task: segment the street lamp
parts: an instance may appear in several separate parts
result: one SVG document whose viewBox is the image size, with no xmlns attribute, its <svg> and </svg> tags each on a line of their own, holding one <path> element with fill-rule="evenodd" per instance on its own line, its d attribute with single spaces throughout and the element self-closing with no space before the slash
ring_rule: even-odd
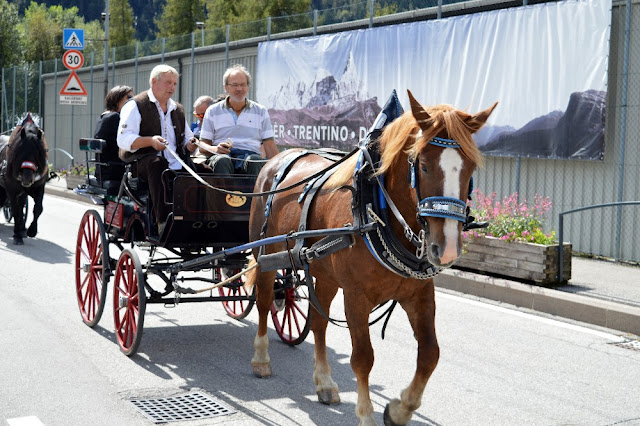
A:
<svg viewBox="0 0 640 426">
<path fill-rule="evenodd" d="M 199 21 L 197 22 L 196 23 L 196 27 L 201 30 L 202 47 L 204 47 L 204 31 L 205 23 L 200 21 Z"/>
</svg>

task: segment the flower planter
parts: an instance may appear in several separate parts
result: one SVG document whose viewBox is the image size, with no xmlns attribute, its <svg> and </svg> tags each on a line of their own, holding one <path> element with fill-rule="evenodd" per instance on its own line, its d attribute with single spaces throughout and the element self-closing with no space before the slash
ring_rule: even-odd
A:
<svg viewBox="0 0 640 426">
<path fill-rule="evenodd" d="M 75 189 L 80 185 L 85 184 L 87 179 L 86 175 L 72 175 L 68 174 L 65 176 L 66 180 L 66 184 L 67 188 L 71 190 Z"/>
<path fill-rule="evenodd" d="M 563 243 L 563 279 L 557 280 L 558 256 L 557 244 L 550 246 L 532 243 L 516 242 L 507 242 L 494 237 L 478 237 L 465 239 L 465 251 L 454 266 L 474 271 L 510 277 L 522 280 L 533 281 L 539 284 L 553 285 L 568 281 L 571 277 L 571 263 L 572 247 L 570 243 Z"/>
</svg>

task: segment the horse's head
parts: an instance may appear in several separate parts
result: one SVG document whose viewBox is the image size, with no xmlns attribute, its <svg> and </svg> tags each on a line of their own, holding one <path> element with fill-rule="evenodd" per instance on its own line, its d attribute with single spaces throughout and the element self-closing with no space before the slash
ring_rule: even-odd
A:
<svg viewBox="0 0 640 426">
<path fill-rule="evenodd" d="M 394 139 L 404 140 L 401 147 L 394 150 L 385 148 L 382 154 L 382 163 L 388 167 L 402 154 L 408 158 L 407 172 L 409 176 L 408 180 L 413 190 L 411 196 L 417 209 L 416 219 L 424 230 L 424 246 L 428 260 L 431 264 L 444 267 L 449 266 L 460 256 L 462 244 L 462 230 L 467 218 L 467 208 L 466 203 L 470 190 L 472 174 L 482 161 L 482 155 L 471 135 L 482 127 L 498 102 L 473 116 L 448 105 L 442 105 L 426 108 L 419 104 L 409 91 L 411 111 L 406 113 L 394 123 L 395 131 L 383 133 L 381 144 L 393 145 L 387 141 Z"/>
<path fill-rule="evenodd" d="M 14 179 L 21 183 L 23 187 L 27 188 L 31 186 L 40 179 L 45 178 L 47 163 L 46 147 L 43 138 L 42 131 L 32 122 L 27 122 L 22 127 L 14 136 L 10 143 L 7 158 L 8 174 Z"/>
</svg>

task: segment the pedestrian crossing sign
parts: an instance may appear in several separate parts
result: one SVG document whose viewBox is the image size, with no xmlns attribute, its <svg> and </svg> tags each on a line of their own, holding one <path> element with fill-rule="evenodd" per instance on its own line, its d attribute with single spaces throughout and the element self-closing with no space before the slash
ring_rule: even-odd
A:
<svg viewBox="0 0 640 426">
<path fill-rule="evenodd" d="M 84 50 L 84 29 L 72 28 L 63 28 L 63 49 L 69 49 Z"/>
</svg>

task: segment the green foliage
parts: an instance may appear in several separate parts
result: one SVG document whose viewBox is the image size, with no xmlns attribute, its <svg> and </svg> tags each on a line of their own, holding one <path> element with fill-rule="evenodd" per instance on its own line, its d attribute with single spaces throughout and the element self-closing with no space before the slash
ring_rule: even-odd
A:
<svg viewBox="0 0 640 426">
<path fill-rule="evenodd" d="M 18 8 L 5 0 L 0 0 L 0 68 L 10 66 L 18 62 L 19 58 L 18 56 L 21 49 L 17 48 L 20 43 L 19 33 L 16 31 L 19 21 Z"/>
<path fill-rule="evenodd" d="M 156 21 L 159 30 L 158 37 L 169 37 L 177 35 L 189 34 L 195 31 L 196 27 L 196 22 L 204 22 L 204 5 L 203 0 L 168 0 L 160 17 Z"/>
<path fill-rule="evenodd" d="M 506 197 L 501 201 L 496 201 L 496 192 L 486 196 L 479 190 L 475 190 L 472 197 L 474 200 L 471 204 L 471 213 L 479 222 L 489 222 L 489 227 L 482 229 L 464 232 L 466 237 L 492 236 L 502 240 L 528 242 L 547 245 L 558 244 L 554 232 L 546 234 L 542 230 L 545 217 L 551 209 L 551 203 L 548 197 L 544 198 L 538 195 L 534 197 L 533 204 L 529 205 L 526 199 L 519 204 L 517 194 Z"/>
<path fill-rule="evenodd" d="M 110 0 L 109 8 L 110 10 L 109 35 L 109 46 L 112 47 L 124 46 L 134 42 L 134 36 L 135 32 L 134 27 L 133 11 L 128 0 Z"/>
</svg>

